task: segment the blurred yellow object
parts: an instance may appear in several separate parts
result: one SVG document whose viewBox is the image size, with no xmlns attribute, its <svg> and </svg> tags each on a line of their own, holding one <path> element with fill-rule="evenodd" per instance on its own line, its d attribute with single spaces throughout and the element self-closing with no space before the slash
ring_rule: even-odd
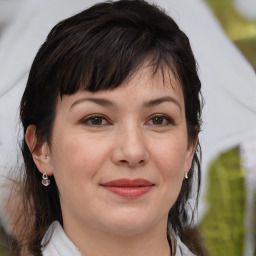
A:
<svg viewBox="0 0 256 256">
<path fill-rule="evenodd" d="M 234 4 L 232 0 L 206 0 L 206 1 L 220 22 L 229 38 L 234 41 L 237 40 L 251 38 L 256 38 L 256 22 L 251 21 L 245 18 L 238 13 L 234 6 Z"/>
<path fill-rule="evenodd" d="M 234 6 L 233 0 L 205 0 L 208 5 L 215 15 L 219 21 L 228 37 L 232 40 L 255 69 L 256 71 L 256 22 L 250 21 L 252 20 L 247 19 L 238 13 Z"/>
</svg>

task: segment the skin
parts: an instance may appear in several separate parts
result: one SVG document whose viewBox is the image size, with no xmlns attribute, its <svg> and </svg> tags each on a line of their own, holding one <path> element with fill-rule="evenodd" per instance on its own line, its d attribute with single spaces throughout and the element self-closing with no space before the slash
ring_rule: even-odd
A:
<svg viewBox="0 0 256 256">
<path fill-rule="evenodd" d="M 63 216 L 64 230 L 73 243 L 87 256 L 110 255 L 125 255 L 148 255 L 170 255 L 170 250 L 166 235 L 168 213 L 178 196 L 185 173 L 189 171 L 194 153 L 195 143 L 188 143 L 184 101 L 181 85 L 172 76 L 170 80 L 164 82 L 161 71 L 152 77 L 152 68 L 144 65 L 141 69 L 116 89 L 93 93 L 86 91 L 80 91 L 70 96 L 65 96 L 58 101 L 55 122 L 53 128 L 51 147 L 46 142 L 36 147 L 35 127 L 31 125 L 27 131 L 26 140 L 33 154 L 34 161 L 41 173 L 45 173 L 49 176 L 54 174 L 60 193 L 60 199 Z M 150 191 L 137 198 L 126 198 L 115 194 L 105 189 L 100 184 L 122 178 L 136 179 L 141 178 L 148 180 L 154 184 Z M 107 105 L 99 101 L 95 102 L 95 98 L 111 101 Z M 102 116 L 97 118 L 90 118 L 95 114 Z M 161 100 L 152 104 L 157 98 Z"/>
</svg>

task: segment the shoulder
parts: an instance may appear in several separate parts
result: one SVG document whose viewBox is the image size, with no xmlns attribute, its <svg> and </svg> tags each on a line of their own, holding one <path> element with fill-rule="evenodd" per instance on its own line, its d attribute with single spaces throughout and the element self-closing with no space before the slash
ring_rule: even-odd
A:
<svg viewBox="0 0 256 256">
<path fill-rule="evenodd" d="M 68 238 L 59 222 L 58 221 L 54 221 L 50 226 L 44 236 L 41 243 L 42 247 L 42 255 L 45 256 L 69 256 L 71 255 L 76 256 L 80 256 L 80 255 L 77 249 L 70 239 Z"/>
</svg>

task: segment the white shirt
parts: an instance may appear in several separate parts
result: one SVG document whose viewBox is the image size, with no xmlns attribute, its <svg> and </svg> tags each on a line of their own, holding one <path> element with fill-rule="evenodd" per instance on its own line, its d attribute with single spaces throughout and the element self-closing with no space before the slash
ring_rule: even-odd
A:
<svg viewBox="0 0 256 256">
<path fill-rule="evenodd" d="M 42 244 L 48 243 L 42 250 L 43 256 L 81 256 L 81 255 L 76 247 L 67 236 L 64 231 L 62 227 L 58 221 L 54 221 L 48 229 L 42 241 Z M 177 239 L 177 243 L 176 252 L 175 256 L 196 256 L 179 240 L 181 239 Z"/>
</svg>

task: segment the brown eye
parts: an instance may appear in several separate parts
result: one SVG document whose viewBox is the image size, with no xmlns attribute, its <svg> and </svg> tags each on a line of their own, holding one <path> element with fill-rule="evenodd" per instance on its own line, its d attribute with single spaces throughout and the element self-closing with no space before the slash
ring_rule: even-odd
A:
<svg viewBox="0 0 256 256">
<path fill-rule="evenodd" d="M 82 123 L 88 126 L 103 126 L 108 124 L 108 122 L 103 116 L 99 116 L 95 115 L 97 116 L 91 116 L 83 120 Z"/>
<path fill-rule="evenodd" d="M 103 121 L 103 118 L 101 117 L 92 117 L 91 120 L 91 124 L 96 125 L 102 125 Z"/>
<path fill-rule="evenodd" d="M 162 117 L 154 117 L 152 121 L 154 125 L 162 125 L 164 120 L 164 118 Z"/>
<path fill-rule="evenodd" d="M 164 126 L 174 124 L 173 120 L 169 117 L 164 115 L 155 115 L 157 116 L 153 116 L 149 121 L 149 124 L 157 126 Z"/>
</svg>

